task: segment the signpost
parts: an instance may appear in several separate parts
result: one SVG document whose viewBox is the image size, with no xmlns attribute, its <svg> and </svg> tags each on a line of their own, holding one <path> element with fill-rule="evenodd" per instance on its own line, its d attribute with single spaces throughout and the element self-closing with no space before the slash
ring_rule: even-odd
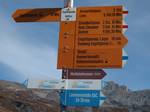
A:
<svg viewBox="0 0 150 112">
<path fill-rule="evenodd" d="M 62 72 L 62 78 L 65 79 L 95 79 L 99 80 L 103 78 L 105 75 L 106 77 L 106 73 L 101 69 L 92 69 L 94 70 L 90 69 L 66 69 L 65 71 L 65 68 Z"/>
<path fill-rule="evenodd" d="M 126 45 L 128 41 L 126 37 L 122 34 L 106 34 L 96 35 L 90 34 L 92 35 L 81 35 L 77 37 L 76 41 L 76 45 L 77 47 L 75 48 L 90 49 L 94 49 L 109 48 L 118 48 L 118 47 L 122 48 Z"/>
<path fill-rule="evenodd" d="M 20 9 L 16 10 L 16 12 L 12 15 L 14 16 L 12 16 L 15 21 L 18 22 L 58 22 L 60 21 L 61 13 L 61 8 L 39 8 L 37 9 Z"/>
<path fill-rule="evenodd" d="M 33 79 L 29 79 L 28 81 L 27 88 L 38 89 L 58 89 L 59 90 L 65 87 L 65 83 L 62 83 L 62 80 L 47 80 Z"/>
<path fill-rule="evenodd" d="M 63 89 L 68 90 L 101 90 L 101 80 L 92 80 L 88 79 L 90 80 L 84 79 L 68 79 L 70 80 L 67 79 L 62 81 L 64 82 L 62 83 L 66 83 L 62 85 L 65 85 Z"/>
<path fill-rule="evenodd" d="M 122 50 L 121 48 L 117 48 L 115 49 L 98 49 L 92 50 L 90 49 L 76 50 L 75 54 L 74 63 L 74 68 L 80 69 L 81 68 L 86 69 L 90 69 L 107 68 L 121 68 L 122 66 Z"/>
<path fill-rule="evenodd" d="M 101 7 L 81 7 L 77 8 L 77 31 L 76 29 L 77 34 L 107 34 L 118 33 L 122 33 L 123 23 L 123 7 L 121 6 L 105 6 Z"/>
<path fill-rule="evenodd" d="M 59 39 L 59 44 L 58 59 L 57 68 L 60 69 L 89 69 L 110 68 L 122 68 L 122 48 L 126 45 L 128 41 L 126 37 L 124 35 L 124 28 L 125 28 L 129 27 L 125 24 L 124 25 L 123 19 L 124 11 L 122 6 L 106 6 L 102 7 L 87 7 L 69 8 L 68 10 L 71 14 L 68 13 L 67 16 L 63 16 L 62 18 L 66 17 L 66 19 L 62 19 L 61 23 L 60 24 L 61 29 Z"/>
<path fill-rule="evenodd" d="M 60 22 L 59 44 L 57 68 L 60 69 L 88 69 L 111 68 L 122 68 L 122 48 L 126 45 L 128 41 L 126 37 L 125 37 L 123 33 L 126 28 L 128 27 L 123 20 L 123 15 L 127 13 L 124 11 L 122 6 L 114 6 L 92 7 L 83 7 L 73 8 L 73 1 L 71 0 L 65 0 L 65 4 L 68 4 L 64 9 L 60 8 L 48 8 L 26 9 L 18 9 L 13 15 L 14 20 L 17 22 Z"/>
<path fill-rule="evenodd" d="M 102 96 L 101 97 L 101 92 L 98 90 L 93 91 L 95 90 L 90 91 L 92 90 L 82 90 L 84 91 L 80 90 L 65 90 L 60 93 L 61 95 L 61 101 L 63 105 L 68 106 L 74 106 L 78 107 L 76 106 L 83 107 L 81 106 L 99 107 L 101 101 L 106 99 L 106 97 Z"/>
<path fill-rule="evenodd" d="M 74 90 L 101 90 L 101 80 L 91 80 L 81 79 L 83 80 L 79 79 L 81 80 L 77 79 L 75 79 L 71 80 L 73 79 L 67 80 L 69 79 L 55 80 L 47 80 L 33 79 L 29 79 L 28 81 L 27 88 L 38 89 L 50 89 L 54 90 L 55 89 L 60 90 L 62 89 L 67 90 L 65 89 Z"/>
<path fill-rule="evenodd" d="M 76 48 L 75 53 L 71 50 L 73 49 L 68 49 L 68 51 L 64 52 L 60 55 L 58 56 L 60 56 L 58 60 L 59 61 L 58 66 L 59 69 L 63 68 L 64 69 L 66 68 L 71 69 L 91 69 L 108 68 L 121 68 L 122 66 L 122 48 L 114 48 L 110 49 L 93 49 L 95 50 L 89 49 L 77 49 Z"/>
<path fill-rule="evenodd" d="M 122 68 L 126 63 L 128 59 L 126 52 L 122 50 L 124 46 L 128 43 L 128 40 L 124 34 L 128 26 L 124 21 L 124 15 L 128 14 L 128 11 L 124 10 L 124 6 L 113 6 L 81 7 L 73 8 L 73 0 L 64 0 L 64 8 L 47 8 L 25 9 L 19 9 L 12 15 L 13 19 L 17 22 L 60 22 L 59 43 L 57 68 L 62 70 L 62 80 L 28 80 L 28 88 L 43 89 L 57 89 L 61 90 L 60 94 L 60 98 L 61 112 L 66 112 L 66 106 L 80 106 L 97 107 L 101 106 L 106 98 L 103 94 L 101 90 L 101 79 L 107 75 L 101 68 Z"/>
<path fill-rule="evenodd" d="M 61 21 L 76 21 L 76 8 L 64 8 L 63 10 L 62 8 L 61 15 Z"/>
</svg>

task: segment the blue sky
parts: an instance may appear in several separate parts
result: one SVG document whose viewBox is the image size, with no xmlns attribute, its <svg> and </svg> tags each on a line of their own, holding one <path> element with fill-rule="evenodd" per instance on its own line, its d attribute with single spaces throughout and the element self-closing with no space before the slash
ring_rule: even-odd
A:
<svg viewBox="0 0 150 112">
<path fill-rule="evenodd" d="M 49 79 L 56 78 L 61 78 L 61 71 L 56 70 L 57 57 L 58 39 L 59 23 L 15 23 L 11 17 L 14 11 L 19 8 L 36 8 L 59 7 L 63 7 L 63 0 L 0 0 L 0 79 L 5 80 L 17 81 L 21 82 L 27 78 L 45 78 Z M 128 45 L 124 48 L 129 56 L 129 60 L 127 65 L 123 69 L 119 69 L 105 70 L 108 74 L 104 80 L 108 81 L 113 80 L 120 84 L 125 84 L 131 89 L 135 90 L 144 89 L 150 89 L 150 58 L 149 60 L 150 54 L 150 26 L 149 28 L 150 22 L 150 6 L 149 8 L 150 1 L 146 0 L 142 1 L 143 0 L 75 0 L 75 7 L 82 6 L 91 6 L 114 5 L 123 5 L 129 10 L 129 14 L 125 20 L 129 27 L 129 28 L 125 34 L 129 41 Z"/>
</svg>

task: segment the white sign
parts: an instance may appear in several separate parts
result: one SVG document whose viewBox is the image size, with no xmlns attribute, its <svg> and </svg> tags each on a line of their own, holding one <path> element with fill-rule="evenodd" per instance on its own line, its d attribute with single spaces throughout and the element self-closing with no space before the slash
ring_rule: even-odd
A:
<svg viewBox="0 0 150 112">
<path fill-rule="evenodd" d="M 63 10 L 62 8 L 61 15 L 61 21 L 76 21 L 76 8 L 64 8 Z"/>
<path fill-rule="evenodd" d="M 101 80 L 77 80 L 79 79 L 75 80 L 74 79 L 70 80 L 72 79 L 67 80 L 67 79 L 62 82 L 65 83 L 65 85 L 66 85 L 64 89 L 73 90 L 101 90 Z"/>
<path fill-rule="evenodd" d="M 31 78 L 28 82 L 27 88 L 38 89 L 59 89 L 64 88 L 65 84 L 64 86 L 62 82 L 61 84 L 61 80 L 31 80 Z"/>
<path fill-rule="evenodd" d="M 71 79 L 55 80 L 38 80 L 32 79 L 31 81 L 31 78 L 28 82 L 27 88 L 38 89 L 57 89 L 72 90 L 101 90 L 101 80 L 81 80 L 75 79 L 77 80 Z"/>
</svg>

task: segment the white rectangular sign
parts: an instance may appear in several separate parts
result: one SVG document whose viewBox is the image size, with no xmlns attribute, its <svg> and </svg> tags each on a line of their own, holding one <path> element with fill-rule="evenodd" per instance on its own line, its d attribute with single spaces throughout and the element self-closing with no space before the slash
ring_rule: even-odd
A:
<svg viewBox="0 0 150 112">
<path fill-rule="evenodd" d="M 38 89 L 62 89 L 67 90 L 65 89 L 70 90 L 101 90 L 101 80 L 81 80 L 75 79 L 77 80 L 71 79 L 55 80 L 31 80 L 31 78 L 28 82 L 27 88 Z"/>
<path fill-rule="evenodd" d="M 62 84 L 65 85 L 66 85 L 64 89 L 73 90 L 101 90 L 101 80 L 77 80 L 79 79 L 76 80 L 72 79 L 74 80 L 69 79 L 68 81 L 67 79 L 62 82 L 66 84 Z"/>
<path fill-rule="evenodd" d="M 30 80 L 29 79 L 27 88 L 38 89 L 59 89 L 64 88 L 65 85 L 63 85 L 64 83 L 62 85 L 61 80 Z"/>
<path fill-rule="evenodd" d="M 76 21 L 76 8 L 64 8 L 63 10 L 62 8 L 61 15 L 61 21 Z"/>
</svg>

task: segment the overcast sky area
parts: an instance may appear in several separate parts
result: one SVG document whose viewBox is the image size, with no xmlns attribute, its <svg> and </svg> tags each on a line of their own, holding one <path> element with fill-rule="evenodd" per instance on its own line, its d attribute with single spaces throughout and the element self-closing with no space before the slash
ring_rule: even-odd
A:
<svg viewBox="0 0 150 112">
<path fill-rule="evenodd" d="M 61 71 L 56 70 L 57 60 L 58 38 L 59 27 L 59 23 L 15 23 L 11 17 L 11 16 L 16 9 L 23 8 L 42 8 L 59 7 L 63 7 L 63 0 L 0 0 L 0 80 L 8 80 L 12 81 L 23 82 L 27 78 L 37 78 L 52 79 L 61 77 Z M 129 42 L 125 49 L 125 50 L 129 56 L 128 64 L 122 69 L 108 69 L 104 70 L 109 74 L 103 79 L 106 81 L 114 81 L 118 83 L 123 85 L 127 85 L 130 89 L 137 90 L 146 89 L 150 89 L 150 26 L 149 28 L 150 22 L 150 5 L 149 7 L 150 1 L 148 0 L 75 0 L 75 7 L 82 6 L 87 6 L 120 5 L 124 5 L 129 11 L 129 13 L 125 20 L 129 27 L 125 35 L 128 38 Z"/>
</svg>

